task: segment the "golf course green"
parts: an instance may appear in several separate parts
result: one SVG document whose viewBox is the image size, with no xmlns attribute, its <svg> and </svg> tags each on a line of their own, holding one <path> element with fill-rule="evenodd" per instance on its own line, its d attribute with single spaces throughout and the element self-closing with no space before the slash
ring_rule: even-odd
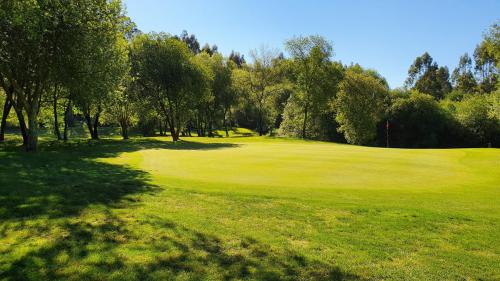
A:
<svg viewBox="0 0 500 281">
<path fill-rule="evenodd" d="M 167 137 L 74 141 L 65 144 L 43 139 L 37 154 L 26 153 L 12 143 L 0 147 L 0 280 L 480 280 L 500 280 L 500 149 L 388 149 L 279 138 L 234 136 L 229 138 L 187 138 L 174 144 Z"/>
</svg>

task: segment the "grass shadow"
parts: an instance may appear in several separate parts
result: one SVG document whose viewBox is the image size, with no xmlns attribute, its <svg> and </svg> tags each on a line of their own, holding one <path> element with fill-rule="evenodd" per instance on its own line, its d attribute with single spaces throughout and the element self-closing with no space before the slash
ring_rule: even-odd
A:
<svg viewBox="0 0 500 281">
<path fill-rule="evenodd" d="M 42 216 L 54 218 L 54 217 L 73 216 L 89 205 L 98 204 L 109 205 L 116 204 L 126 196 L 141 193 L 154 191 L 155 187 L 148 183 L 148 174 L 142 171 L 118 165 L 114 165 L 96 161 L 96 158 L 117 156 L 121 152 L 137 150 L 146 147 L 158 147 L 158 143 L 137 143 L 126 145 L 118 145 L 116 141 L 106 141 L 91 146 L 80 143 L 57 144 L 50 142 L 41 143 L 39 153 L 24 153 L 19 147 L 9 146 L 0 149 L 0 158 L 2 162 L 0 181 L 0 219 L 4 221 L 11 219 L 33 218 Z"/>
<path fill-rule="evenodd" d="M 0 219 L 4 220 L 46 215 L 52 217 L 74 215 L 89 204 L 102 204 L 109 205 L 117 202 L 127 195 L 151 191 L 155 188 L 148 183 L 148 174 L 142 171 L 96 161 L 97 158 L 115 157 L 121 153 L 149 149 L 196 150 L 210 150 L 234 147 L 238 145 L 227 143 L 203 143 L 187 141 L 180 141 L 176 143 L 160 141 L 155 139 L 141 138 L 125 141 L 108 139 L 96 141 L 81 140 L 64 143 L 56 141 L 47 141 L 40 144 L 38 153 L 26 153 L 19 147 L 11 143 L 4 144 L 0 149 L 0 157 L 2 161 L 0 181 Z"/>
<path fill-rule="evenodd" d="M 105 219 L 94 222 L 67 223 L 61 226 L 67 234 L 63 239 L 59 239 L 49 245 L 30 252 L 15 262 L 4 272 L 0 274 L 0 279 L 15 280 L 228 280 L 362 280 L 359 276 L 341 271 L 338 267 L 316 260 L 311 260 L 291 250 L 277 249 L 248 237 L 229 243 L 213 235 L 203 233 L 197 230 L 190 229 L 165 219 L 155 218 L 131 224 L 108 213 Z M 138 226 L 154 228 L 154 235 L 150 236 L 138 231 Z M 143 254 L 136 255 L 139 248 Z"/>
</svg>

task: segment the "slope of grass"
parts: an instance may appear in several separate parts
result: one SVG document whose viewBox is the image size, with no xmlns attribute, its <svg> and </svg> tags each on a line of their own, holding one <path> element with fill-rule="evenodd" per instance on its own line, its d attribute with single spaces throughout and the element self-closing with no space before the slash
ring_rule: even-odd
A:
<svg viewBox="0 0 500 281">
<path fill-rule="evenodd" d="M 45 140 L 42 144 L 42 151 L 35 155 L 26 154 L 9 144 L 0 148 L 0 280 L 326 280 L 500 280 L 500 149 L 413 150 L 373 148 L 285 139 L 250 137 L 218 138 L 189 138 L 174 144 L 163 138 L 136 138 L 129 141 L 111 140 L 74 142 L 61 144 Z"/>
</svg>

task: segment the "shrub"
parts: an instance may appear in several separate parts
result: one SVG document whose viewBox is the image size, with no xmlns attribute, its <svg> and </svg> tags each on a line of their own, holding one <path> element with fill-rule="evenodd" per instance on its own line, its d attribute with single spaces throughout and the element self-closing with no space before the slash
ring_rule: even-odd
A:
<svg viewBox="0 0 500 281">
<path fill-rule="evenodd" d="M 391 107 L 389 114 L 390 131 L 389 136 L 391 147 L 409 147 L 420 148 L 441 147 L 458 146 L 462 144 L 463 133 L 460 127 L 450 114 L 440 106 L 438 102 L 431 96 L 417 92 L 412 92 L 409 98 L 400 98 L 395 100 Z"/>
</svg>

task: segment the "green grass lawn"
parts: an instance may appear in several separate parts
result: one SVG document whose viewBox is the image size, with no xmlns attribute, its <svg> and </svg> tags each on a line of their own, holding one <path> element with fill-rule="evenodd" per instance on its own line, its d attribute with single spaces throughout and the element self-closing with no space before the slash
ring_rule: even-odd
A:
<svg viewBox="0 0 500 281">
<path fill-rule="evenodd" d="M 295 140 L 236 136 L 229 138 L 187 138 L 173 145 L 168 138 L 137 138 L 127 141 L 109 139 L 93 142 L 83 140 L 62 144 L 42 139 L 41 152 L 28 155 L 9 143 L 0 146 L 0 280 L 363 280 L 500 280 L 500 149 L 482 149 L 414 150 L 374 148 Z"/>
</svg>

